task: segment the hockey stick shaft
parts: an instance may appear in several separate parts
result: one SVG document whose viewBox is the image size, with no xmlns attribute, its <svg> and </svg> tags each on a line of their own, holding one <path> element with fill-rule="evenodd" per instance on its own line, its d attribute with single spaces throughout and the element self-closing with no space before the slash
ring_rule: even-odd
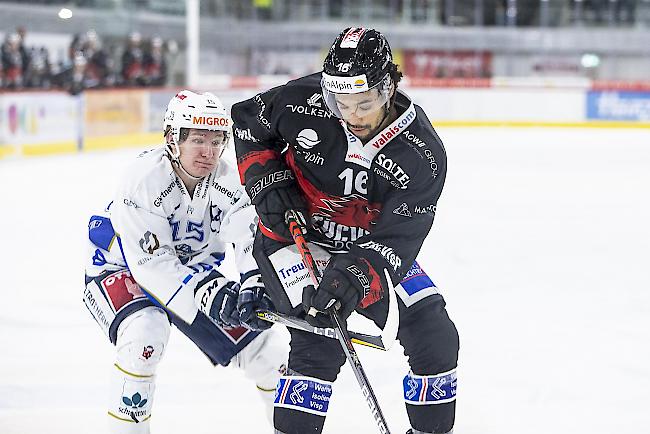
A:
<svg viewBox="0 0 650 434">
<path fill-rule="evenodd" d="M 282 324 L 287 327 L 296 329 L 323 336 L 334 339 L 338 339 L 337 332 L 334 328 L 325 328 L 312 326 L 307 321 L 280 313 L 270 311 L 260 310 L 256 312 L 258 318 L 269 322 Z M 380 336 L 371 335 L 349 331 L 350 340 L 354 343 L 381 350 L 386 351 L 386 348 Z"/>
<path fill-rule="evenodd" d="M 358 382 L 380 432 L 384 434 L 390 434 L 385 418 L 381 409 L 377 398 L 366 375 L 358 356 L 353 346 L 345 324 L 341 319 L 335 308 L 330 308 L 329 312 L 340 343 Z M 306 231 L 297 213 L 292 210 L 288 210 L 285 217 L 289 230 L 300 253 L 304 264 L 308 269 L 312 278 L 314 285 L 318 286 L 322 277 L 306 242 L 304 235 Z"/>
</svg>

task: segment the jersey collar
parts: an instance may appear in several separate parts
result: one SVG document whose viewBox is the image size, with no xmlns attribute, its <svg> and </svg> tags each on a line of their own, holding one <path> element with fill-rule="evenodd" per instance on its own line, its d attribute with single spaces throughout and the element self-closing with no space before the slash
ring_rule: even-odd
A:
<svg viewBox="0 0 650 434">
<path fill-rule="evenodd" d="M 416 111 L 413 102 L 408 99 L 409 105 L 405 111 L 394 121 L 382 130 L 372 139 L 364 145 L 357 137 L 348 130 L 344 121 L 339 120 L 346 134 L 348 147 L 345 161 L 359 165 L 365 168 L 369 169 L 373 160 L 378 153 L 382 149 L 409 126 L 416 119 Z"/>
</svg>

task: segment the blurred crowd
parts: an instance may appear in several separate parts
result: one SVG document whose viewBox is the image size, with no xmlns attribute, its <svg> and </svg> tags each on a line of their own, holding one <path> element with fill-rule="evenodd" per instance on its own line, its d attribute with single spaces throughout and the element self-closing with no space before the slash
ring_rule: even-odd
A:
<svg viewBox="0 0 650 434">
<path fill-rule="evenodd" d="M 202 0 L 200 4 L 201 17 L 233 18 L 237 20 L 282 21 L 325 21 L 352 20 L 356 21 L 428 23 L 457 26 L 477 25 L 488 26 L 571 26 L 575 25 L 620 27 L 637 23 L 637 8 L 648 8 L 649 0 L 321 0 L 315 1 L 293 0 Z M 185 13 L 185 2 L 175 0 L 30 0 L 30 4 L 63 5 L 100 9 L 113 8 L 136 13 L 142 11 L 176 15 Z M 21 0 L 0 0 L 0 2 L 10 2 L 19 3 Z M 642 21 L 645 14 L 640 14 Z"/>
<path fill-rule="evenodd" d="M 145 40 L 138 32 L 130 33 L 121 51 L 116 46 L 104 47 L 95 31 L 91 30 L 83 34 L 74 35 L 65 58 L 57 62 L 52 62 L 47 47 L 25 46 L 25 28 L 19 27 L 15 33 L 8 33 L 1 46 L 0 89 L 18 90 L 27 89 L 64 89 L 74 95 L 86 89 L 116 87 L 163 86 L 167 83 L 168 73 L 166 52 L 176 48 L 171 44 L 165 44 L 161 38 L 155 37 Z"/>
</svg>

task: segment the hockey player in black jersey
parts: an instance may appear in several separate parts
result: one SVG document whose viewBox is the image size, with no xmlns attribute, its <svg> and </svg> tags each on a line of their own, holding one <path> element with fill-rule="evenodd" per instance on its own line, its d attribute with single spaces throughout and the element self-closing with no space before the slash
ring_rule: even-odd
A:
<svg viewBox="0 0 650 434">
<path fill-rule="evenodd" d="M 355 310 L 383 328 L 387 320 L 388 291 L 396 291 L 399 308 L 399 340 L 405 351 L 411 369 L 404 378 L 404 398 L 413 433 L 451 433 L 454 424 L 458 335 L 435 285 L 415 260 L 432 224 L 446 174 L 446 157 L 443 145 L 424 112 L 397 88 L 402 75 L 393 61 L 387 39 L 374 29 L 348 28 L 337 37 L 325 60 L 322 72 L 297 79 L 232 106 L 239 174 L 261 218 L 253 252 L 265 280 L 267 290 L 280 312 L 306 317 L 313 325 L 332 326 L 328 315 L 323 314 L 329 307 L 340 304 L 339 313 L 345 320 Z M 338 341 L 291 329 L 291 348 L 288 373 L 279 383 L 275 401 L 274 420 L 276 434 L 321 433 L 334 381 L 346 358 Z M 314 289 L 283 219 L 288 209 L 296 210 L 306 218 L 311 252 L 324 271 L 321 283 Z"/>
</svg>

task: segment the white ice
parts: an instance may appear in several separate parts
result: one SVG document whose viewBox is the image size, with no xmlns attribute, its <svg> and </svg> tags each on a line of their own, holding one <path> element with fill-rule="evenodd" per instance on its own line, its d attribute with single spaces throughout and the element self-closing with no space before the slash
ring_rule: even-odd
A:
<svg viewBox="0 0 650 434">
<path fill-rule="evenodd" d="M 448 177 L 434 225 L 418 260 L 442 290 L 461 336 L 456 434 L 549 434 L 562 433 L 617 434 L 650 432 L 650 130 L 513 129 L 439 129 L 448 153 Z M 111 152 L 0 161 L 0 434 L 80 434 L 105 432 L 105 397 L 113 350 L 82 304 L 84 249 L 88 216 L 105 205 L 123 165 L 137 153 L 136 149 Z M 214 368 L 176 329 L 160 369 L 152 426 L 153 433 L 257 433 L 270 432 L 253 385 L 233 368 Z M 408 368 L 397 344 L 388 354 L 360 347 L 358 351 L 394 434 L 404 433 L 409 426 L 401 398 L 401 381 Z M 336 384 L 324 433 L 377 433 L 350 369 L 345 366 Z"/>
</svg>

